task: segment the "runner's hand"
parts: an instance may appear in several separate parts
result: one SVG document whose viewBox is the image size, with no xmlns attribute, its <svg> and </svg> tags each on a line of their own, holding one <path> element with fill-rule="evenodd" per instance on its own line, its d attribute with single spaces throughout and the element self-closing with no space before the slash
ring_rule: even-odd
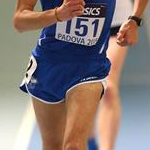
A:
<svg viewBox="0 0 150 150">
<path fill-rule="evenodd" d="M 134 22 L 136 21 L 130 20 L 127 21 L 121 25 L 119 32 L 117 34 L 117 43 L 121 46 L 128 46 L 132 45 L 138 41 L 138 27 L 136 23 Z"/>
<path fill-rule="evenodd" d="M 60 20 L 64 21 L 72 19 L 74 17 L 82 15 L 84 12 L 84 8 L 85 4 L 84 0 L 64 0 L 63 4 L 59 7 L 58 6 L 57 13 L 59 20 Z"/>
</svg>

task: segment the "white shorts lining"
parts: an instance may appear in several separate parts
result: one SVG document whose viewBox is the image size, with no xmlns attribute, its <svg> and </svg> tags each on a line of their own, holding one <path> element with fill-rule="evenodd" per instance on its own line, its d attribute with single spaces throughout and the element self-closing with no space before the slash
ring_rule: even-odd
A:
<svg viewBox="0 0 150 150">
<path fill-rule="evenodd" d="M 101 82 L 104 88 L 104 93 L 107 88 L 107 81 L 106 83 L 107 78 L 105 78 L 103 79 L 90 81 L 86 81 L 81 83 L 76 84 L 67 90 L 65 95 L 67 95 L 68 92 L 74 88 L 78 86 L 83 84 L 92 83 Z M 40 98 L 39 98 L 31 93 L 28 89 L 27 85 L 25 82 L 25 86 L 28 93 L 31 97 L 35 98 L 40 101 L 46 104 L 58 104 L 66 100 L 65 99 L 65 98 L 57 102 L 49 102 Z"/>
<path fill-rule="evenodd" d="M 106 76 L 106 78 L 98 80 L 89 81 L 85 81 L 81 83 L 79 83 L 73 86 L 67 90 L 66 94 L 72 89 L 78 86 L 83 84 L 92 83 L 101 82 L 104 88 L 104 92 L 107 88 L 107 81 L 106 83 L 107 78 Z"/>
</svg>

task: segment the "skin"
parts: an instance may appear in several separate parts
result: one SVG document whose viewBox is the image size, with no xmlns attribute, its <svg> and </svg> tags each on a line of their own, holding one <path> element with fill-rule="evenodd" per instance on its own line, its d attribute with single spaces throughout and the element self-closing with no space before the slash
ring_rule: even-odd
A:
<svg viewBox="0 0 150 150">
<path fill-rule="evenodd" d="M 130 19 L 123 23 L 118 33 L 117 38 L 117 43 L 121 46 L 125 46 L 130 45 L 128 46 L 132 45 L 138 41 L 138 31 L 137 27 L 138 29 L 136 22 L 134 20 Z M 146 7 L 149 0 L 135 0 L 134 2 L 134 6 L 132 15 L 134 16 L 141 17 Z"/>
<path fill-rule="evenodd" d="M 107 52 L 107 56 L 110 60 L 112 65 L 111 64 L 111 68 L 107 81 L 107 88 L 103 97 L 100 104 L 100 111 L 98 111 L 98 114 L 96 120 L 97 125 L 96 128 L 97 128 L 96 131 L 97 131 L 100 138 L 100 141 L 98 141 L 98 145 L 99 149 L 113 150 L 115 142 L 117 137 L 118 129 L 120 124 L 121 110 L 120 102 L 119 87 L 120 78 L 122 70 L 127 53 L 127 47 L 123 47 L 117 44 L 116 41 L 116 36 L 111 36 L 110 40 L 109 41 L 109 46 Z M 95 128 L 94 124 L 93 123 L 92 129 L 89 135 L 89 138 L 93 139 L 95 134 L 93 133 Z"/>
<path fill-rule="evenodd" d="M 34 98 L 33 98 L 33 104 L 37 120 L 41 134 L 43 145 L 42 150 L 51 150 L 55 149 L 60 150 L 86 150 L 86 143 L 88 136 L 88 134 L 91 124 L 96 113 L 103 88 L 101 83 L 92 83 L 90 84 L 86 84 L 78 86 L 72 89 L 67 93 L 65 102 L 56 105 L 46 104 L 43 103 Z M 34 0 L 18 0 L 17 9 L 14 16 L 14 24 L 16 28 L 19 32 L 33 30 L 51 25 L 57 22 L 57 19 L 55 15 L 55 9 L 42 12 L 35 12 L 33 11 L 36 1 Z M 60 20 L 67 20 L 79 15 L 83 14 L 84 1 L 78 0 L 75 2 L 71 0 L 65 0 L 61 6 L 57 10 L 57 14 Z"/>
<path fill-rule="evenodd" d="M 82 84 L 72 89 L 67 93 L 66 98 L 66 102 L 54 105 L 49 104 L 45 104 L 33 98 L 33 102 L 34 108 L 41 134 L 43 143 L 43 150 L 55 150 L 53 149 L 62 150 L 86 150 L 86 142 L 88 137 L 88 133 L 96 113 L 103 88 L 101 83 L 90 83 L 86 84 Z M 79 16 L 83 14 L 85 4 L 84 0 L 75 0 L 77 1 L 69 0 L 64 0 L 62 5 L 56 9 L 46 10 L 48 11 L 37 12 L 33 10 L 38 0 L 18 0 L 16 10 L 14 14 L 14 25 L 17 30 L 21 32 L 39 29 L 52 25 L 58 22 L 57 17 L 62 21 L 69 20 L 76 16 Z M 134 21 L 130 20 L 123 24 L 118 34 L 117 38 L 117 42 L 121 45 L 130 45 L 136 42 L 137 38 L 137 27 Z M 136 0 L 137 2 L 134 12 L 138 14 L 144 10 L 144 5 L 145 7 L 148 0 Z M 58 14 L 56 18 L 56 13 Z"/>
<path fill-rule="evenodd" d="M 119 84 L 121 72 L 127 52 L 127 47 L 125 46 L 129 46 L 132 45 L 138 41 L 138 28 L 136 22 L 133 20 L 127 20 L 127 21 L 123 23 L 116 37 L 111 37 L 110 40 L 109 47 L 107 51 L 108 57 L 111 61 L 112 65 L 109 76 L 108 77 L 108 87 L 104 96 L 101 102 L 101 109 L 97 119 L 98 119 L 98 132 L 101 140 L 98 145 L 100 149 L 113 150 L 114 148 L 114 144 L 116 140 L 119 125 L 120 121 L 121 112 L 120 103 L 119 88 Z M 134 1 L 134 7 L 132 15 L 139 17 L 141 17 L 146 6 L 148 2 L 148 0 L 143 1 L 139 0 L 135 0 L 137 1 Z"/>
<path fill-rule="evenodd" d="M 107 51 L 108 58 L 109 58 L 112 64 L 109 76 L 108 77 L 107 84 L 108 82 L 108 87 L 103 98 L 101 102 L 100 107 L 101 108 L 97 119 L 98 121 L 98 131 L 100 138 L 99 147 L 100 149 L 113 150 L 117 135 L 120 122 L 121 112 L 120 100 L 119 89 L 119 85 L 121 72 L 123 67 L 127 52 L 127 47 L 123 47 L 119 46 L 116 42 L 116 36 L 112 36 L 114 37 L 111 37 L 109 43 L 109 47 Z"/>
<path fill-rule="evenodd" d="M 55 149 L 60 150 L 86 150 L 86 142 L 88 137 L 89 129 L 90 129 L 97 110 L 101 95 L 103 88 L 101 84 L 102 83 L 88 83 L 86 84 L 80 85 L 74 88 L 67 93 L 66 97 L 66 101 L 59 104 L 54 105 L 50 104 L 45 104 L 41 102 L 34 98 L 32 98 L 35 112 L 37 120 L 41 134 L 43 143 L 43 150 L 51 150 Z"/>
<path fill-rule="evenodd" d="M 57 19 L 55 15 L 55 9 L 39 12 L 33 11 L 35 6 L 37 2 L 37 0 L 18 0 L 16 9 L 13 20 L 15 28 L 20 32 L 39 29 L 45 27 L 55 24 L 57 21 Z M 63 21 L 72 19 L 73 17 L 78 16 L 83 14 L 85 4 L 84 0 L 78 0 L 74 1 L 70 0 L 64 0 L 62 5 L 59 8 L 58 6 L 57 12 L 58 18 Z"/>
</svg>

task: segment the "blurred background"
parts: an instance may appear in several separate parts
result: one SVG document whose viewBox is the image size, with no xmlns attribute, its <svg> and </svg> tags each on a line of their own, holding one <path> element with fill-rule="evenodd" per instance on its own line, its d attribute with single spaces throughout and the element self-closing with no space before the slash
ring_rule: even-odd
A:
<svg viewBox="0 0 150 150">
<path fill-rule="evenodd" d="M 19 85 L 21 82 L 24 75 L 24 71 L 28 63 L 28 59 L 31 51 L 36 43 L 36 40 L 39 35 L 39 31 L 34 31 L 20 34 L 15 31 L 12 24 L 12 19 L 16 1 L 14 0 L 0 0 L 0 69 L 0 150 L 40 150 L 41 143 L 38 130 L 36 125 L 33 111 L 30 99 L 30 97 L 19 90 Z M 144 27 L 139 28 L 139 42 L 130 48 L 126 61 L 122 75 L 121 84 L 120 86 L 122 102 L 122 119 L 118 137 L 116 145 L 116 150 L 133 150 L 150 149 L 150 16 L 150 2 L 144 16 Z"/>
</svg>

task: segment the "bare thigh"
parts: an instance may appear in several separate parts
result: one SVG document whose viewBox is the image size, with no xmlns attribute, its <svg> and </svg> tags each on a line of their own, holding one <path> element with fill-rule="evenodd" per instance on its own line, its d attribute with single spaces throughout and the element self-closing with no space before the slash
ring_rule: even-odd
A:
<svg viewBox="0 0 150 150">
<path fill-rule="evenodd" d="M 60 150 L 62 149 L 62 145 L 64 133 L 66 121 L 66 109 L 65 102 L 61 102 L 60 104 L 46 104 L 40 101 L 35 99 L 36 98 L 32 98 L 33 100 L 33 104 L 37 120 L 38 124 L 38 125 L 40 129 L 41 134 L 43 143 L 43 150 L 51 150 L 55 148 L 56 149 Z"/>
<path fill-rule="evenodd" d="M 101 83 L 89 83 L 81 85 L 80 85 L 74 88 L 70 91 L 68 93 L 66 98 L 67 112 L 67 118 L 65 134 L 64 139 L 64 150 L 69 149 L 70 145 L 73 149 L 85 150 L 86 148 L 86 144 L 90 127 L 91 127 L 93 121 L 98 107 L 101 95 L 103 88 Z"/>
</svg>

